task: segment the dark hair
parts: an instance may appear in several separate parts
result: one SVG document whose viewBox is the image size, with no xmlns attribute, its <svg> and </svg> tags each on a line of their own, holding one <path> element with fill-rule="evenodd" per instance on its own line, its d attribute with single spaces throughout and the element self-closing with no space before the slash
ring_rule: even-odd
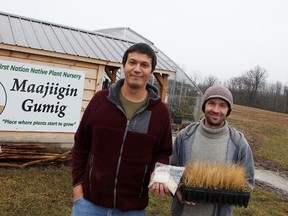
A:
<svg viewBox="0 0 288 216">
<path fill-rule="evenodd" d="M 136 52 L 148 55 L 152 60 L 152 71 L 154 71 L 157 63 L 157 59 L 156 55 L 154 51 L 148 44 L 142 43 L 136 43 L 128 48 L 125 52 L 123 56 L 122 61 L 123 66 L 125 65 L 127 60 L 128 54 L 132 52 Z"/>
</svg>

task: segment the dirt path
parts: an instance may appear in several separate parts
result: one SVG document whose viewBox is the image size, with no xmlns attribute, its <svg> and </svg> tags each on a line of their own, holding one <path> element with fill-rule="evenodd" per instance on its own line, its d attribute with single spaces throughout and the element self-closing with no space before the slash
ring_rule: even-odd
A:
<svg viewBox="0 0 288 216">
<path fill-rule="evenodd" d="M 288 180 L 277 173 L 267 170 L 260 169 L 256 169 L 255 172 L 255 180 L 263 183 L 274 188 L 276 188 L 282 191 L 284 195 L 285 194 L 288 195 Z"/>
</svg>

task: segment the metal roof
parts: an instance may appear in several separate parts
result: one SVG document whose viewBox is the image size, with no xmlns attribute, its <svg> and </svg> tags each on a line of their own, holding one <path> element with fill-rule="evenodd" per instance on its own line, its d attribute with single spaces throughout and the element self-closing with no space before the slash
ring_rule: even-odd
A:
<svg viewBox="0 0 288 216">
<path fill-rule="evenodd" d="M 77 56 L 84 57 L 118 63 L 122 63 L 122 57 L 126 49 L 137 42 L 123 39 L 98 32 L 94 32 L 42 21 L 20 16 L 2 12 L 0 12 L 0 44 L 14 45 L 16 46 L 60 53 Z M 156 69 L 166 71 L 175 72 L 175 67 L 163 57 L 163 53 L 156 50 L 157 58 L 158 59 Z"/>
<path fill-rule="evenodd" d="M 158 65 L 167 65 L 169 69 L 176 72 L 180 70 L 177 64 L 163 52 L 154 45 L 154 43 L 149 40 L 128 27 L 115 27 L 117 28 L 112 28 L 96 30 L 94 31 L 97 33 L 103 34 L 108 36 L 115 37 L 119 38 L 123 40 L 134 41 L 135 43 L 142 42 L 149 44 L 155 51 L 157 55 L 157 61 Z"/>
</svg>

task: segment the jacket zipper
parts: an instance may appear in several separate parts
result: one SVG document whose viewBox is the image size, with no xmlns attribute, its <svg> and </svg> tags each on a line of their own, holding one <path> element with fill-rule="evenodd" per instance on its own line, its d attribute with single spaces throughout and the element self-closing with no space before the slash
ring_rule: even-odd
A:
<svg viewBox="0 0 288 216">
<path fill-rule="evenodd" d="M 139 198 L 141 198 L 142 197 L 143 189 L 144 191 L 143 187 L 144 183 L 148 168 L 148 164 L 147 166 L 146 164 L 144 174 L 142 182 L 141 189 L 139 194 Z"/>
<path fill-rule="evenodd" d="M 116 190 L 118 178 L 119 173 L 120 165 L 122 159 L 122 155 L 124 146 L 124 141 L 125 141 L 129 126 L 130 121 L 128 119 L 126 125 L 126 126 L 124 134 L 122 141 L 120 152 L 120 154 L 118 160 L 116 174 L 114 185 L 114 192 L 113 205 L 115 209 L 116 207 L 116 200 L 117 188 Z"/>
<path fill-rule="evenodd" d="M 124 135 L 123 137 L 121 146 L 120 153 L 118 161 L 116 173 L 114 185 L 114 190 L 113 205 L 115 209 L 116 207 L 116 200 L 117 188 L 116 190 L 117 185 L 119 172 L 121 160 L 122 160 L 122 156 L 124 145 L 124 144 L 129 127 L 130 122 L 127 118 L 126 128 L 125 129 Z M 131 119 L 133 119 L 134 116 L 146 109 L 148 102 L 147 103 L 144 108 L 142 108 L 135 113 L 133 115 Z M 116 104 L 116 107 L 121 110 L 126 117 L 125 112 L 119 104 Z M 143 183 L 144 181 L 147 170 L 147 166 L 146 164 L 144 179 L 143 177 Z M 143 185 L 141 188 L 141 191 L 139 195 L 141 198 L 143 190 Z"/>
<path fill-rule="evenodd" d="M 91 191 L 92 185 L 92 175 L 93 165 L 94 155 L 92 154 L 90 158 L 90 166 L 89 175 L 89 179 L 90 185 L 89 186 Z"/>
</svg>

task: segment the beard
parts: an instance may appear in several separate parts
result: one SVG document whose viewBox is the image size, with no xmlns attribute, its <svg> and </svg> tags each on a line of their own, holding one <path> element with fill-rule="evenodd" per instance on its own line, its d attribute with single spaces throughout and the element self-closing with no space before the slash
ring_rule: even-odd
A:
<svg viewBox="0 0 288 216">
<path fill-rule="evenodd" d="M 218 120 L 214 120 L 214 119 L 210 117 L 210 115 L 205 113 L 205 117 L 208 124 L 215 127 L 221 127 L 223 126 L 226 119 L 226 117 L 222 117 Z"/>
</svg>

